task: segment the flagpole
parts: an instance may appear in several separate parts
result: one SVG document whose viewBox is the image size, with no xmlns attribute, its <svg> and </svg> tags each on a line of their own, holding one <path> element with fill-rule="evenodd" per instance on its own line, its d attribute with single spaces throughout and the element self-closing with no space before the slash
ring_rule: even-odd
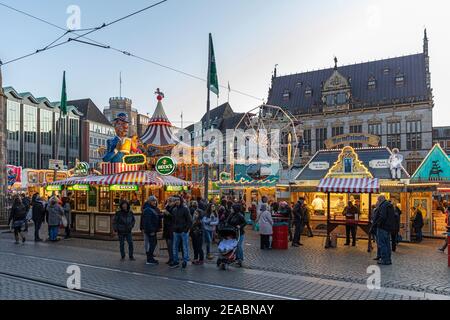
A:
<svg viewBox="0 0 450 320">
<path fill-rule="evenodd" d="M 206 123 L 206 127 L 204 131 L 206 133 L 208 129 L 209 131 L 210 113 L 210 87 L 211 57 L 211 34 L 210 32 L 208 41 L 209 45 L 208 60 L 208 64 L 207 91 L 207 102 Z M 209 189 L 209 168 L 207 163 L 205 161 L 204 166 L 204 199 L 208 201 Z M 203 159 L 202 159 L 204 162 L 205 145 L 203 147 Z M 205 143 L 205 141 L 202 142 Z"/>
</svg>

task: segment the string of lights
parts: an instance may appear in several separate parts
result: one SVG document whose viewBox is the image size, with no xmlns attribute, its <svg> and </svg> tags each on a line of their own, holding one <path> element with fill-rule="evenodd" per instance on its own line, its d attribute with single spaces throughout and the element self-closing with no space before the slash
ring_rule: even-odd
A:
<svg viewBox="0 0 450 320">
<path fill-rule="evenodd" d="M 0 6 L 2 6 L 16 12 L 34 19 L 58 29 L 63 31 L 68 32 L 77 36 L 74 40 L 72 37 L 69 41 L 73 41 L 78 40 L 76 41 L 84 44 L 96 46 L 104 49 L 108 49 L 112 50 L 116 52 L 156 66 L 178 73 L 183 75 L 206 83 L 207 81 L 205 78 L 186 72 L 171 66 L 165 65 L 154 60 L 150 59 L 134 54 L 129 51 L 117 48 L 98 41 L 87 36 L 79 33 L 82 30 L 93 30 L 91 29 L 68 30 L 51 22 L 41 18 L 29 13 L 5 4 L 0 2 Z M 230 89 L 230 91 L 259 101 L 263 101 L 263 99 L 236 89 Z M 85 42 L 81 42 L 78 38 L 83 38 L 92 42 L 92 43 Z M 229 90 L 228 86 L 220 85 L 221 88 Z M 24 58 L 36 54 L 34 53 L 22 58 Z M 115 21 L 119 22 L 119 19 Z M 7 63 L 3 63 L 4 66 Z M 122 20 L 126 17 L 122 18 Z M 134 13 L 137 14 L 138 12 Z M 11 63 L 12 61 L 8 62 Z"/>
</svg>

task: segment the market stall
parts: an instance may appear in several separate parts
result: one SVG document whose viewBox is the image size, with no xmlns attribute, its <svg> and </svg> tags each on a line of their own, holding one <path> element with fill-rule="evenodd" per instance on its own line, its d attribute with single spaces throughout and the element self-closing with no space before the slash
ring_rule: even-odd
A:
<svg viewBox="0 0 450 320">
<path fill-rule="evenodd" d="M 431 192 L 436 189 L 436 184 L 424 183 L 410 184 L 409 176 L 403 166 L 399 167 L 401 171 L 401 179 L 393 179 L 391 167 L 393 153 L 387 148 L 379 147 L 355 149 L 351 147 L 344 147 L 343 149 L 325 150 L 316 153 L 291 184 L 291 191 L 292 201 L 296 202 L 299 197 L 304 197 L 310 213 L 310 224 L 315 234 L 323 234 L 329 237 L 333 233 L 340 235 L 345 234 L 344 228 L 346 221 L 343 212 L 349 201 L 358 207 L 360 213 L 354 221 L 358 229 L 357 237 L 371 239 L 369 232 L 372 210 L 377 201 L 379 195 L 383 195 L 402 210 L 400 225 L 400 234 L 404 240 L 410 240 L 410 227 L 409 222 L 412 206 L 419 200 L 425 200 L 420 205 L 426 206 L 431 203 Z"/>
</svg>

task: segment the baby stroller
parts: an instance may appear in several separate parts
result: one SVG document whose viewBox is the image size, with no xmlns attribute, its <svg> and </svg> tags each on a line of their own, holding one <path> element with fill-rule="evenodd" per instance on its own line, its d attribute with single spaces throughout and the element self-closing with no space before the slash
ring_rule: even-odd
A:
<svg viewBox="0 0 450 320">
<path fill-rule="evenodd" d="M 234 227 L 230 226 L 225 226 L 218 229 L 219 243 L 218 245 L 219 257 L 217 261 L 217 267 L 222 270 L 226 270 L 228 266 L 236 261 L 236 252 L 238 244 L 240 237 L 240 233 L 238 229 Z"/>
</svg>

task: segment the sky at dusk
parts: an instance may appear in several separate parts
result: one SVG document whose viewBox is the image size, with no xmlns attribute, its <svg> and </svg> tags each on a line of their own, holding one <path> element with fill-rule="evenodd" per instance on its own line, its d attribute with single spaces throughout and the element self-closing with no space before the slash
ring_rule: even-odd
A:
<svg viewBox="0 0 450 320">
<path fill-rule="evenodd" d="M 287 74 L 330 67 L 336 54 L 340 65 L 417 53 L 422 51 L 423 28 L 427 27 L 430 44 L 432 83 L 435 98 L 434 125 L 450 125 L 448 108 L 445 94 L 448 90 L 449 56 L 450 2 L 443 0 L 422 1 L 418 0 L 323 0 L 313 1 L 291 0 L 171 0 L 161 5 L 90 35 L 95 40 L 202 78 L 207 76 L 208 32 L 213 33 L 219 81 L 225 87 L 229 81 L 232 88 L 260 98 L 256 99 L 231 92 L 230 102 L 235 111 L 250 111 L 266 99 L 274 65 L 278 63 L 278 74 Z M 3 67 L 4 86 L 12 86 L 19 92 L 29 91 L 37 97 L 46 96 L 52 101 L 59 101 L 63 69 L 67 74 L 68 99 L 91 98 L 101 110 L 108 105 L 108 98 L 119 95 L 119 73 L 122 72 L 123 84 L 122 95 L 132 99 L 134 107 L 142 113 L 153 113 L 156 106 L 155 89 L 160 88 L 165 94 L 164 106 L 170 119 L 178 126 L 183 111 L 185 125 L 198 121 L 206 109 L 206 83 L 146 62 L 109 50 L 77 43 L 71 43 Z M 30 13 L 65 28 L 70 4 L 81 8 L 81 28 L 95 27 L 157 2 L 144 0 L 116 1 L 98 0 L 0 0 L 0 2 Z M 0 28 L 1 32 L 0 59 L 4 62 L 43 47 L 62 35 L 62 31 L 0 6 Z M 227 102 L 227 90 L 222 88 L 219 103 Z M 216 106 L 218 101 L 214 97 L 212 105 Z"/>
</svg>

